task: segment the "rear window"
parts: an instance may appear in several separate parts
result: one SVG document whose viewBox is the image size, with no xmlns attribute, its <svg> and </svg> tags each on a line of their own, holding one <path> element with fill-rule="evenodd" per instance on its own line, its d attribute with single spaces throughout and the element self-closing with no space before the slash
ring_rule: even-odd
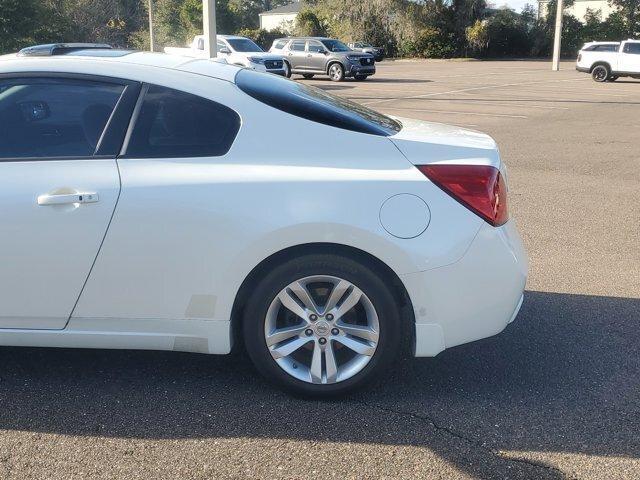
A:
<svg viewBox="0 0 640 480">
<path fill-rule="evenodd" d="M 263 103 L 287 113 L 319 123 L 347 130 L 382 136 L 394 135 L 401 130 L 402 126 L 398 121 L 358 104 L 326 92 L 318 88 L 306 85 L 272 75 L 259 73 L 248 69 L 243 69 L 236 75 L 236 83 L 241 90 Z"/>
</svg>

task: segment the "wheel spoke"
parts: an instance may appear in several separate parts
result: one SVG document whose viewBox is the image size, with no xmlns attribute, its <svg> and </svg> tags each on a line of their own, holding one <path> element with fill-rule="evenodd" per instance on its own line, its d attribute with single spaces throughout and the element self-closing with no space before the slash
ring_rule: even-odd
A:
<svg viewBox="0 0 640 480">
<path fill-rule="evenodd" d="M 266 339 L 267 346 L 271 347 L 272 346 L 299 335 L 304 332 L 307 324 L 290 327 L 278 329 L 269 334 Z"/>
<path fill-rule="evenodd" d="M 315 313 L 319 313 L 317 307 L 314 301 L 310 295 L 307 289 L 301 282 L 295 282 L 291 284 L 290 283 L 289 287 L 293 293 L 297 296 L 307 309 Z"/>
<path fill-rule="evenodd" d="M 293 353 L 312 340 L 311 338 L 300 337 L 278 347 L 272 349 L 271 353 L 274 359 L 277 359 L 285 357 Z"/>
<path fill-rule="evenodd" d="M 322 383 L 322 351 L 319 345 L 316 343 L 314 346 L 311 365 L 309 370 L 311 378 L 312 383 Z"/>
<path fill-rule="evenodd" d="M 334 287 L 328 299 L 325 307 L 324 312 L 325 313 L 335 308 L 338 302 L 344 295 L 347 290 L 351 284 L 348 281 L 340 280 Z"/>
<path fill-rule="evenodd" d="M 348 337 L 336 337 L 335 340 L 343 345 L 348 348 L 361 355 L 372 356 L 375 351 L 375 347 L 352 338 Z"/>
<path fill-rule="evenodd" d="M 338 369 L 336 360 L 331 340 L 326 345 L 324 352 L 325 353 L 326 383 L 333 383 L 337 381 Z"/>
<path fill-rule="evenodd" d="M 278 296 L 278 297 L 283 306 L 295 314 L 303 320 L 307 321 L 308 317 L 308 313 L 306 309 L 301 306 L 294 298 L 292 295 L 295 295 L 290 288 L 285 288 Z"/>
<path fill-rule="evenodd" d="M 346 294 L 344 299 L 337 309 L 334 315 L 337 320 L 342 317 L 354 307 L 359 302 L 362 295 L 362 291 L 353 285 L 350 290 Z"/>
<path fill-rule="evenodd" d="M 349 324 L 341 322 L 337 322 L 336 327 L 340 328 L 344 333 L 366 340 L 377 342 L 379 337 L 378 332 L 369 327 L 362 326 Z"/>
</svg>

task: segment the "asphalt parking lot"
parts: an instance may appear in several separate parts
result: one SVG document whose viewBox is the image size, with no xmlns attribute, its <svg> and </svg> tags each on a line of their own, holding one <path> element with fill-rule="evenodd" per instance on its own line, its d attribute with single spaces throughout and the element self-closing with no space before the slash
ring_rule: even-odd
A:
<svg viewBox="0 0 640 480">
<path fill-rule="evenodd" d="M 509 169 L 510 205 L 532 260 L 525 302 L 518 319 L 497 337 L 450 349 L 433 359 L 410 359 L 378 386 L 341 401 L 324 402 L 293 399 L 263 382 L 242 356 L 218 357 L 173 353 L 1 348 L 0 358 L 0 479 L 170 478 L 576 478 L 640 478 L 640 191 L 640 81 L 624 80 L 598 85 L 566 63 L 560 73 L 550 72 L 548 62 L 401 62 L 381 62 L 378 75 L 365 82 L 314 80 L 308 82 L 390 114 L 454 124 L 490 133 L 498 142 Z"/>
</svg>

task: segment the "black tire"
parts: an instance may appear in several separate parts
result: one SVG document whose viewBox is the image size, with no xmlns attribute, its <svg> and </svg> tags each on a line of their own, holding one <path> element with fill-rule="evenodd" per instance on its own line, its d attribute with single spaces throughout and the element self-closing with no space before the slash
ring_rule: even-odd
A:
<svg viewBox="0 0 640 480">
<path fill-rule="evenodd" d="M 355 75 L 354 78 L 357 81 L 364 81 L 369 77 L 366 75 Z"/>
<path fill-rule="evenodd" d="M 342 395 L 360 388 L 381 375 L 394 362 L 396 354 L 400 351 L 403 337 L 401 316 L 397 302 L 386 281 L 372 268 L 347 257 L 333 254 L 309 254 L 288 261 L 271 269 L 255 288 L 244 310 L 243 323 L 243 332 L 246 349 L 257 370 L 269 380 L 297 395 L 320 397 L 330 397 Z M 303 278 L 317 275 L 327 275 L 346 280 L 359 288 L 368 298 L 375 309 L 379 324 L 379 336 L 376 348 L 368 363 L 354 376 L 335 383 L 316 384 L 297 379 L 285 371 L 272 357 L 265 340 L 265 323 L 269 307 L 278 294 L 290 283 Z"/>
<path fill-rule="evenodd" d="M 286 61 L 283 61 L 284 65 L 285 77 L 287 78 L 291 78 L 292 75 L 291 68 L 290 64 Z"/>
<path fill-rule="evenodd" d="M 309 80 L 310 79 L 314 78 L 314 74 L 310 74 L 306 73 L 301 75 L 304 77 L 304 78 Z"/>
<path fill-rule="evenodd" d="M 593 80 L 599 83 L 606 82 L 611 76 L 611 72 L 608 66 L 604 64 L 600 64 L 595 66 L 592 70 L 591 74 Z"/>
<path fill-rule="evenodd" d="M 331 80 L 337 82 L 343 81 L 345 77 L 345 73 L 344 68 L 340 63 L 335 62 L 330 65 L 328 69 L 328 74 Z"/>
</svg>

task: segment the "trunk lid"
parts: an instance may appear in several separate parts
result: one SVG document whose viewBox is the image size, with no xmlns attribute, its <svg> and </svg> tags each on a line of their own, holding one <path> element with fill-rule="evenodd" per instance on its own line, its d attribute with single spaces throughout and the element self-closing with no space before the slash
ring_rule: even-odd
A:
<svg viewBox="0 0 640 480">
<path fill-rule="evenodd" d="M 487 165 L 500 169 L 501 165 L 498 149 L 494 140 L 486 134 L 454 126 L 405 118 L 393 117 L 402 123 L 402 129 L 396 134 L 389 138 L 410 162 L 416 165 L 422 165 L 436 163 L 444 163 L 478 165 Z"/>
</svg>

